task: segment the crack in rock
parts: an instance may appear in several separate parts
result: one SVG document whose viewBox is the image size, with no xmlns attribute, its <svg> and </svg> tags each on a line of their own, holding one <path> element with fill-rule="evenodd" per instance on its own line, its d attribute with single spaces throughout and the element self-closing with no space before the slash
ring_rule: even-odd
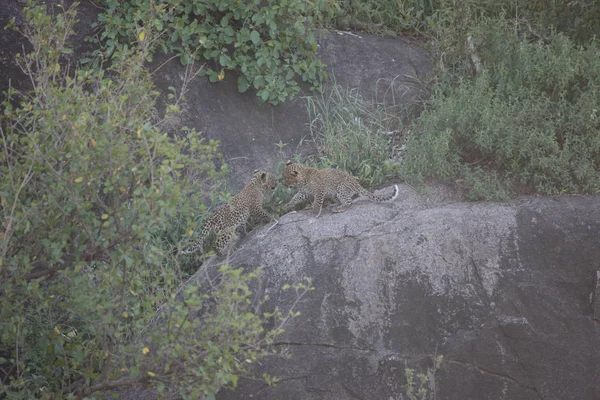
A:
<svg viewBox="0 0 600 400">
<path fill-rule="evenodd" d="M 452 363 L 456 363 L 465 367 L 469 368 L 473 368 L 485 374 L 498 377 L 504 379 L 509 380 L 514 383 L 518 386 L 524 389 L 529 390 L 534 392 L 540 400 L 544 400 L 544 398 L 535 386 L 530 386 L 522 383 L 515 378 L 509 375 L 491 371 L 483 367 L 478 366 L 474 364 L 461 361 L 454 359 L 449 359 L 448 362 Z"/>
<path fill-rule="evenodd" d="M 321 347 L 332 348 L 340 350 L 355 350 L 367 352 L 374 352 L 377 350 L 373 348 L 364 348 L 352 346 L 341 346 L 333 344 L 327 343 L 315 343 L 293 342 L 276 342 L 272 344 L 275 346 L 308 346 Z"/>
</svg>

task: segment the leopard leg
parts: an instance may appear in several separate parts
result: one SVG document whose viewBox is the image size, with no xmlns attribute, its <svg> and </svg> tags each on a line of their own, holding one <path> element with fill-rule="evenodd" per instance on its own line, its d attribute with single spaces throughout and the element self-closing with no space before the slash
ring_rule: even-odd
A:
<svg viewBox="0 0 600 400">
<path fill-rule="evenodd" d="M 321 192 L 319 192 L 315 194 L 315 196 L 312 208 L 312 212 L 316 215 L 315 218 L 318 218 L 320 215 L 322 210 L 323 204 L 325 198 L 325 194 Z"/>
<path fill-rule="evenodd" d="M 301 190 L 295 194 L 292 198 L 284 207 L 284 209 L 286 212 L 291 210 L 297 206 L 299 204 L 301 204 L 305 202 L 311 195 L 308 193 Z"/>
<path fill-rule="evenodd" d="M 221 230 L 217 233 L 217 237 L 215 241 L 214 247 L 216 252 L 220 255 L 224 255 L 225 254 L 224 250 L 227 250 L 237 237 L 236 232 L 238 226 L 231 226 Z"/>
<path fill-rule="evenodd" d="M 254 215 L 259 218 L 278 221 L 277 220 L 277 218 L 266 211 L 263 209 L 261 208 L 254 211 Z"/>
<path fill-rule="evenodd" d="M 182 254 L 191 254 L 199 251 L 203 251 L 204 243 L 204 242 L 206 238 L 210 233 L 212 229 L 208 227 L 205 227 L 201 232 L 201 233 L 195 244 L 192 245 L 182 250 Z"/>
<path fill-rule="evenodd" d="M 269 227 L 267 231 L 260 236 L 262 237 L 277 225 L 278 225 L 279 221 L 275 215 L 272 215 L 263 209 L 262 208 L 257 210 L 254 213 L 256 216 L 269 219 L 271 221 L 275 221 L 275 223 L 270 227 Z"/>
<path fill-rule="evenodd" d="M 340 205 L 336 207 L 333 211 L 333 212 L 338 213 L 342 212 L 349 208 L 352 203 L 352 197 L 353 197 L 352 193 L 348 192 L 349 191 L 340 190 L 337 194 L 337 198 L 339 199 L 340 203 Z"/>
<path fill-rule="evenodd" d="M 244 238 L 248 232 L 248 224 L 246 223 L 242 223 L 236 227 L 236 236 L 241 239 L 242 238 Z"/>
</svg>

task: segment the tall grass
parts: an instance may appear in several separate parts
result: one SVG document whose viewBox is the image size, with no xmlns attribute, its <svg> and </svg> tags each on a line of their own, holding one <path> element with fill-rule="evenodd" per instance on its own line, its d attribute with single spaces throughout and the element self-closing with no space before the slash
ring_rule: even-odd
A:
<svg viewBox="0 0 600 400">
<path fill-rule="evenodd" d="M 339 9 L 333 21 L 339 29 L 356 29 L 373 33 L 396 34 L 415 34 L 443 41 L 466 31 L 481 18 L 508 19 L 522 21 L 527 30 L 533 30 L 545 36 L 557 31 L 566 34 L 579 44 L 586 43 L 595 36 L 600 38 L 600 25 L 597 18 L 600 13 L 600 0 L 561 1 L 553 0 L 541 1 L 519 0 L 345 0 L 338 1 Z"/>
<path fill-rule="evenodd" d="M 380 184 L 393 176 L 395 170 L 392 150 L 392 139 L 395 132 L 393 127 L 398 125 L 398 118 L 389 115 L 383 107 L 377 107 L 364 100 L 357 89 L 345 89 L 337 84 L 332 84 L 330 88 L 315 96 L 308 97 L 307 102 L 310 121 L 310 134 L 318 149 L 318 155 L 315 161 L 316 166 L 341 168 L 358 178 L 361 183 L 368 186 Z"/>
</svg>

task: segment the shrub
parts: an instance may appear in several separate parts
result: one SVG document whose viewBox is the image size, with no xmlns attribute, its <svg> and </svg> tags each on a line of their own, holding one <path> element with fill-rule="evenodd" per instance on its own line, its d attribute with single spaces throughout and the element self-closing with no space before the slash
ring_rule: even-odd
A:
<svg viewBox="0 0 600 400">
<path fill-rule="evenodd" d="M 143 63 L 148 50 L 145 41 L 117 55 L 109 73 L 98 70 L 65 71 L 63 55 L 70 53 L 67 40 L 75 25 L 75 8 L 66 9 L 54 19 L 35 3 L 24 10 L 28 23 L 23 33 L 32 42 L 33 53 L 17 58 L 34 85 L 29 94 L 10 89 L 3 104 L 0 125 L 0 208 L 3 214 L 0 226 L 0 398 L 80 399 L 94 392 L 140 383 L 156 387 L 164 393 L 177 391 L 184 398 L 210 398 L 219 387 L 234 387 L 239 373 L 270 351 L 265 347 L 291 315 L 276 310 L 266 316 L 278 321 L 270 331 L 262 331 L 263 315 L 255 314 L 249 284 L 257 275 L 223 267 L 211 290 L 198 293 L 188 288 L 185 302 L 172 302 L 172 293 L 184 280 L 176 250 L 161 238 L 174 219 L 190 233 L 192 217 L 198 208 L 195 183 L 210 189 L 210 181 L 220 176 L 214 165 L 218 143 L 205 141 L 193 130 L 184 138 L 170 137 L 160 131 L 153 119 L 156 94 Z M 167 302 L 161 324 L 149 324 L 158 306 Z M 296 287 L 300 296 L 310 287 Z"/>
<path fill-rule="evenodd" d="M 472 79 L 462 79 L 458 86 L 443 84 L 438 86 L 428 107 L 412 127 L 414 133 L 407 146 L 407 154 L 402 173 L 407 180 L 421 183 L 426 177 L 462 179 L 469 182 L 470 196 L 476 198 L 504 197 L 511 189 L 528 187 L 547 194 L 559 193 L 594 192 L 600 188 L 600 120 L 597 113 L 600 108 L 600 50 L 595 42 L 585 47 L 579 47 L 562 34 L 553 35 L 549 43 L 524 41 L 504 22 L 487 21 L 478 26 L 473 35 L 475 46 L 482 61 L 483 71 Z"/>
<path fill-rule="evenodd" d="M 334 10 L 335 2 L 324 0 L 309 2 L 302 0 L 279 1 L 195 0 L 191 1 L 165 0 L 158 2 L 147 0 L 138 0 L 126 2 L 115 0 L 102 0 L 107 9 L 98 16 L 102 26 L 100 37 L 106 47 L 105 55 L 110 55 L 117 48 L 136 41 L 140 33 L 149 29 L 155 29 L 162 33 L 152 44 L 166 52 L 174 52 L 185 65 L 195 59 L 211 61 L 203 71 L 212 82 L 223 80 L 227 71 L 236 71 L 238 91 L 243 92 L 253 87 L 261 100 L 276 104 L 299 93 L 298 79 L 309 83 L 312 89 L 318 87 L 325 76 L 322 63 L 316 58 L 317 46 L 314 29 L 316 23 Z"/>
</svg>

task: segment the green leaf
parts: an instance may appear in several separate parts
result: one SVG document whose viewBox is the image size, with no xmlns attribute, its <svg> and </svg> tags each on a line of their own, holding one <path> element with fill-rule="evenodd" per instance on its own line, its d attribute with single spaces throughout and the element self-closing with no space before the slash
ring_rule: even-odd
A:
<svg viewBox="0 0 600 400">
<path fill-rule="evenodd" d="M 261 89 L 265 84 L 266 83 L 263 77 L 261 76 L 256 76 L 254 80 L 253 84 L 256 89 Z"/>
<path fill-rule="evenodd" d="M 249 87 L 249 84 L 246 78 L 242 76 L 241 75 L 238 79 L 238 91 L 241 93 L 243 93 L 247 91 Z"/>
<path fill-rule="evenodd" d="M 219 57 L 219 64 L 224 67 L 228 67 L 229 66 L 230 58 L 225 54 L 221 54 Z"/>
<path fill-rule="evenodd" d="M 257 31 L 253 30 L 250 34 L 250 38 L 254 45 L 258 45 L 261 41 L 259 33 Z"/>
<path fill-rule="evenodd" d="M 269 91 L 265 90 L 263 90 L 260 92 L 260 96 L 262 100 L 263 101 L 269 100 L 268 99 L 270 94 Z"/>
</svg>

